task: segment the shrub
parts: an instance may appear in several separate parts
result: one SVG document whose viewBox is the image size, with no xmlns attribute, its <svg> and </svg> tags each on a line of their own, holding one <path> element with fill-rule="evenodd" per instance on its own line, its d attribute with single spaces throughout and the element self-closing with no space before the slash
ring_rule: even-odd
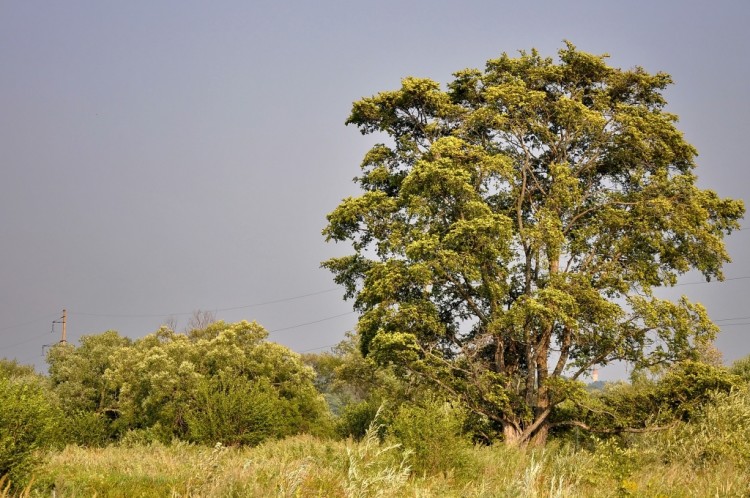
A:
<svg viewBox="0 0 750 498">
<path fill-rule="evenodd" d="M 715 392 L 689 423 L 680 425 L 664 434 L 654 435 L 653 449 L 665 459 L 699 467 L 720 462 L 734 464 L 741 468 L 750 468 L 750 404 L 750 393 L 746 388 L 729 393 Z"/>
<path fill-rule="evenodd" d="M 413 453 L 412 468 L 414 472 L 427 474 L 446 473 L 466 474 L 473 470 L 469 451 L 471 447 L 468 437 L 462 433 L 466 413 L 447 402 L 437 399 L 431 399 L 419 404 L 404 404 L 400 406 L 388 428 L 389 438 L 394 440 Z"/>
<path fill-rule="evenodd" d="M 251 381 L 242 377 L 231 377 L 226 379 L 218 378 L 203 380 L 199 383 L 196 394 L 196 403 L 193 409 L 185 413 L 188 427 L 188 436 L 192 441 L 209 444 L 220 442 L 226 445 L 243 444 L 256 445 L 267 439 L 283 435 L 284 413 L 284 402 L 266 379 Z"/>
<path fill-rule="evenodd" d="M 102 447 L 116 439 L 116 432 L 109 418 L 98 412 L 78 410 L 71 413 L 66 414 L 66 422 L 65 431 L 63 435 L 64 442 L 81 446 Z"/>
<path fill-rule="evenodd" d="M 20 364 L 17 360 L 4 359 L 0 359 L 0 377 L 8 378 L 21 377 L 34 376 L 36 373 L 33 366 Z"/>
<path fill-rule="evenodd" d="M 747 356 L 734 362 L 730 368 L 731 373 L 736 375 L 741 378 L 744 383 L 750 383 L 750 356 Z"/>
<path fill-rule="evenodd" d="M 283 346 L 265 341 L 268 332 L 256 323 L 240 322 L 236 324 L 217 322 L 204 329 L 191 331 L 189 335 L 177 334 L 166 328 L 119 349 L 109 357 L 112 365 L 104 374 L 108 388 L 117 393 L 115 408 L 119 416 L 115 423 L 119 430 L 144 429 L 160 424 L 169 437 L 211 443 L 219 441 L 225 444 L 255 444 L 269 437 L 281 437 L 304 432 L 319 435 L 330 431 L 330 414 L 324 399 L 314 388 L 314 371 L 302 363 L 300 356 Z"/>
<path fill-rule="evenodd" d="M 710 400 L 714 393 L 719 392 L 728 393 L 742 384 L 742 379 L 725 369 L 693 361 L 683 361 L 674 366 L 658 383 L 656 389 L 656 394 L 661 403 L 671 409 L 674 414 L 684 420 L 689 420 L 695 412 L 699 412 L 704 404 Z"/>
<path fill-rule="evenodd" d="M 16 487 L 26 482 L 38 460 L 38 450 L 52 445 L 57 439 L 56 427 L 60 411 L 51 400 L 50 395 L 41 379 L 31 376 L 9 378 L 5 376 L 0 376 L 0 476 L 6 476 Z"/>
<path fill-rule="evenodd" d="M 375 419 L 378 412 L 378 407 L 373 401 L 369 400 L 356 403 L 351 403 L 345 406 L 341 412 L 336 424 L 336 433 L 343 438 L 352 437 L 356 440 L 361 440 L 364 436 Z"/>
</svg>

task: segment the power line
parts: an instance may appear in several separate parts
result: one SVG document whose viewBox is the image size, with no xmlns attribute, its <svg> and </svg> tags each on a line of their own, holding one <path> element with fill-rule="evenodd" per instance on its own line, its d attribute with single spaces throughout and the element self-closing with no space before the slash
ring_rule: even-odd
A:
<svg viewBox="0 0 750 498">
<path fill-rule="evenodd" d="M 674 287 L 681 286 L 690 285 L 707 284 L 721 282 L 739 280 L 750 279 L 750 276 L 742 276 L 740 277 L 726 278 L 723 280 L 702 281 L 690 282 L 675 284 Z"/>
<path fill-rule="evenodd" d="M 716 319 L 712 321 L 714 322 L 732 321 L 739 320 L 750 320 L 750 317 L 737 317 L 735 318 L 728 318 Z"/>
<path fill-rule="evenodd" d="M 216 309 L 216 312 L 250 308 L 290 301 L 332 292 L 340 288 L 335 287 L 305 294 L 239 306 Z M 85 316 L 112 317 L 134 318 L 190 315 L 194 312 L 147 314 L 111 314 L 80 312 L 70 312 L 70 314 Z M 353 311 L 331 316 L 316 320 L 270 330 L 268 334 L 289 330 L 323 322 L 356 313 Z M 46 320 L 53 315 L 49 314 L 45 317 L 1 328 L 0 331 L 16 328 Z M 46 333 L 3 347 L 9 349 L 34 341 L 46 335 Z M 675 286 L 694 285 L 712 283 L 717 281 L 699 281 L 676 284 Z M 724 318 L 712 320 L 716 322 L 743 320 L 750 319 L 750 317 L 737 317 L 735 318 Z M 723 279 L 727 281 L 750 279 L 750 275 Z M 750 321 L 741 323 L 725 324 L 721 327 L 750 325 Z M 335 344 L 305 350 L 301 352 L 313 351 L 335 346 Z M 741 227 L 740 230 L 746 229 L 750 227 Z"/>
<path fill-rule="evenodd" d="M 14 358 L 19 364 L 24 365 L 28 365 L 33 362 L 35 362 L 36 359 L 45 357 L 44 354 L 35 355 L 37 354 L 30 356 L 24 356 L 24 357 L 20 359 L 17 357 Z"/>
<path fill-rule="evenodd" d="M 301 327 L 322 322 L 349 315 L 356 313 L 355 311 L 351 311 L 346 313 L 336 315 L 313 321 L 311 321 L 299 324 L 281 328 L 274 329 L 269 331 L 269 334 L 283 331 Z"/>
<path fill-rule="evenodd" d="M 321 350 L 333 347 L 339 344 L 337 343 L 333 344 L 317 347 L 299 351 L 299 353 L 303 353 Z M 750 320 L 750 317 L 736 317 L 732 318 L 723 318 L 712 320 L 715 323 L 720 322 L 740 320 Z M 294 328 L 309 324 L 314 323 L 355 313 L 356 312 L 350 312 L 344 314 L 338 315 L 313 322 L 309 322 L 306 324 L 302 324 L 294 326 L 287 328 Z M 734 323 L 719 325 L 721 329 L 721 327 L 728 327 L 735 326 L 750 325 L 750 322 L 743 322 L 741 323 Z M 270 333 L 279 331 L 287 329 L 277 329 L 272 331 L 268 331 Z"/>
<path fill-rule="evenodd" d="M 3 331 L 15 328 L 18 328 L 26 325 L 33 324 L 38 322 L 45 321 L 49 320 L 50 317 L 57 316 L 56 314 L 48 314 L 41 318 L 40 318 L 26 322 L 14 325 L 7 326 L 2 328 L 0 328 L 0 331 Z"/>
<path fill-rule="evenodd" d="M 234 307 L 223 308 L 214 310 L 216 312 L 250 308 L 296 300 L 332 292 L 341 288 L 335 287 L 309 293 L 283 298 Z M 78 312 L 68 312 L 72 315 L 106 317 L 133 318 L 157 317 L 187 315 L 193 314 L 195 312 L 151 314 L 113 314 Z M 353 311 L 347 313 L 336 315 L 313 321 L 298 324 L 269 331 L 269 333 L 284 331 L 333 319 L 355 313 Z M 57 314 L 49 314 L 44 317 L 21 323 L 0 328 L 0 332 L 48 320 Z M 47 332 L 9 345 L 3 346 L 4 350 L 11 349 L 34 341 L 47 335 Z"/>
<path fill-rule="evenodd" d="M 211 311 L 218 312 L 231 311 L 281 303 L 332 292 L 340 289 L 339 287 L 335 287 L 305 294 L 239 306 L 213 309 Z M 184 312 L 174 312 L 142 314 L 124 314 L 98 313 L 71 311 L 68 313 L 72 315 L 121 318 L 149 318 L 169 316 L 182 316 L 191 315 L 196 311 Z M 675 284 L 673 287 L 689 285 L 695 285 L 719 282 L 720 281 L 705 281 L 687 282 Z M 722 281 L 729 281 L 750 279 L 750 275 L 737 277 L 726 278 Z M 19 326 L 35 322 L 26 322 L 28 323 L 17 325 Z M 6 327 L 13 328 L 17 326 Z"/>
<path fill-rule="evenodd" d="M 339 344 L 337 343 L 335 344 L 333 344 L 319 347 L 308 349 L 301 351 L 299 351 L 299 353 L 303 353 L 320 350 L 322 349 L 331 348 Z"/>
<path fill-rule="evenodd" d="M 297 324 L 268 331 L 269 334 L 289 330 L 306 326 L 319 323 L 354 314 L 355 310 L 350 312 L 344 313 L 331 316 L 320 319 Z M 47 335 L 46 333 L 41 335 L 33 337 L 27 340 L 3 347 L 6 348 L 12 348 L 33 341 Z M 314 348 L 310 350 L 302 351 L 306 352 L 325 348 L 335 346 L 335 344 L 329 346 L 325 346 L 318 348 Z M 26 362 L 30 360 L 23 360 Z"/>
<path fill-rule="evenodd" d="M 341 289 L 336 287 L 300 295 L 294 296 L 268 301 L 233 307 L 214 309 L 212 311 L 217 312 L 230 311 L 280 303 L 332 292 Z M 68 314 L 74 315 L 103 317 L 124 318 L 148 318 L 170 316 L 192 315 L 195 311 L 187 312 L 170 313 L 148 314 L 106 314 L 100 313 L 78 312 L 72 311 Z"/>
<path fill-rule="evenodd" d="M 25 344 L 29 343 L 45 336 L 46 336 L 51 332 L 46 332 L 46 333 L 32 337 L 23 341 L 18 342 L 10 345 L 4 346 L 3 345 L 3 349 L 9 349 Z"/>
</svg>

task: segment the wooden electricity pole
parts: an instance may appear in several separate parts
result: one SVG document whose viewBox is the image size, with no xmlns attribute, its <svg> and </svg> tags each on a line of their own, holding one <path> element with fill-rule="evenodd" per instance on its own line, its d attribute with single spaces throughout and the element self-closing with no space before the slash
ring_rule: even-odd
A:
<svg viewBox="0 0 750 498">
<path fill-rule="evenodd" d="M 67 314 L 66 309 L 63 309 L 61 322 L 62 324 L 62 328 L 60 344 L 64 344 L 67 342 L 66 337 L 66 332 Z"/>
<path fill-rule="evenodd" d="M 48 345 L 44 345 L 42 348 L 43 355 L 46 348 L 54 347 L 56 345 L 62 345 L 67 344 L 67 313 L 66 309 L 63 309 L 61 318 L 57 320 L 52 320 L 52 329 L 49 333 L 54 333 L 54 328 L 55 324 L 62 324 L 61 336 L 60 341 L 56 344 Z"/>
</svg>

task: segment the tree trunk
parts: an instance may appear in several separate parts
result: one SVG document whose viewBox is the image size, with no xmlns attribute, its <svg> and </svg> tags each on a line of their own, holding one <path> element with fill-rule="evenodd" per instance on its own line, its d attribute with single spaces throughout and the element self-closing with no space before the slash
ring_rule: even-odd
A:
<svg viewBox="0 0 750 498">
<path fill-rule="evenodd" d="M 535 446 L 540 447 L 545 445 L 549 432 L 549 422 L 544 421 L 536 430 L 531 436 L 529 443 L 531 446 Z"/>
<path fill-rule="evenodd" d="M 550 408 L 551 402 L 549 389 L 547 385 L 547 380 L 549 376 L 548 369 L 548 351 L 549 345 L 548 341 L 552 331 L 550 329 L 545 335 L 546 338 L 542 340 L 541 350 L 536 362 L 537 382 L 537 390 L 534 409 L 535 420 L 543 419 L 540 425 L 534 430 L 530 436 L 530 441 L 532 445 L 540 446 L 545 444 L 549 430 L 549 424 L 547 420 Z"/>
<path fill-rule="evenodd" d="M 531 433 L 527 434 L 521 429 L 514 424 L 508 423 L 504 424 L 503 429 L 504 442 L 506 445 L 516 447 L 528 445 L 535 446 L 543 446 L 546 442 L 549 432 L 549 423 L 546 419 L 540 423 Z"/>
<path fill-rule="evenodd" d="M 504 442 L 506 445 L 515 447 L 520 446 L 525 442 L 522 439 L 522 432 L 519 428 L 512 424 L 506 423 L 503 427 Z"/>
</svg>

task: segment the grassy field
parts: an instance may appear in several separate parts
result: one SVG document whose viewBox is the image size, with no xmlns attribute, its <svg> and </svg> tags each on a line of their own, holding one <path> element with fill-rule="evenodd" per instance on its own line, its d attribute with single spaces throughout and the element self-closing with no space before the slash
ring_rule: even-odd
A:
<svg viewBox="0 0 750 498">
<path fill-rule="evenodd" d="M 342 440 L 303 435 L 269 440 L 257 446 L 208 446 L 175 441 L 168 445 L 150 440 L 149 431 L 128 431 L 117 444 L 99 448 L 70 445 L 36 454 L 35 465 L 12 490 L 8 479 L 0 479 L 0 497 L 228 497 L 606 497 L 750 497 L 750 397 L 745 389 L 717 395 L 689 422 L 677 422 L 666 429 L 600 439 L 582 431 L 559 434 L 542 448 L 517 448 L 498 443 L 491 446 L 472 446 L 467 439 L 451 431 L 431 432 L 426 423 L 419 424 L 420 430 L 409 436 L 394 423 L 381 441 L 382 426 L 371 424 L 362 440 Z"/>
<path fill-rule="evenodd" d="M 392 497 L 603 497 L 632 496 L 681 497 L 750 496 L 750 472 L 729 460 L 695 465 L 680 461 L 670 462 L 645 450 L 623 450 L 609 443 L 598 444 L 591 450 L 574 451 L 568 446 L 553 444 L 542 450 L 526 450 L 503 447 L 466 447 L 448 456 L 453 462 L 442 462 L 443 470 L 414 472 L 411 452 L 398 446 L 379 443 L 373 436 L 360 442 L 322 440 L 307 436 L 299 436 L 247 448 L 208 447 L 185 444 L 118 446 L 94 449 L 71 446 L 48 455 L 21 496 L 90 497 L 270 497 Z M 0 496 L 12 496 L 6 490 Z"/>
</svg>

